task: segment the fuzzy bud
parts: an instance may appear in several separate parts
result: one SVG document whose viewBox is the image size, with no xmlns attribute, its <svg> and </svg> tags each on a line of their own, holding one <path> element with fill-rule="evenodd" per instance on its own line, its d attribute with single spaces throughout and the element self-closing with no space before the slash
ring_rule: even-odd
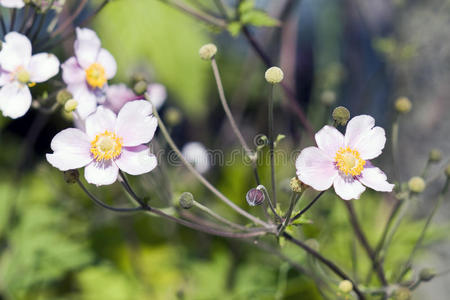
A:
<svg viewBox="0 0 450 300">
<path fill-rule="evenodd" d="M 346 294 L 350 293 L 353 289 L 353 285 L 351 281 L 347 280 L 344 280 L 340 282 L 338 287 L 341 292 L 345 294 Z"/>
<path fill-rule="evenodd" d="M 147 85 L 146 81 L 142 80 L 136 82 L 133 88 L 134 93 L 138 95 L 143 95 L 147 90 Z"/>
<path fill-rule="evenodd" d="M 429 154 L 429 158 L 430 162 L 434 162 L 435 163 L 439 162 L 442 158 L 442 152 L 438 149 L 432 149 Z"/>
<path fill-rule="evenodd" d="M 195 202 L 193 195 L 189 192 L 183 192 L 180 197 L 179 199 L 179 203 L 182 208 L 185 209 L 190 209 L 194 204 L 194 200 Z"/>
<path fill-rule="evenodd" d="M 61 105 L 65 105 L 65 103 L 69 100 L 73 98 L 73 95 L 66 89 L 61 89 L 57 94 L 56 98 L 57 102 Z"/>
<path fill-rule="evenodd" d="M 64 105 L 64 110 L 69 113 L 75 111 L 78 105 L 78 102 L 76 100 L 72 99 L 68 100 Z"/>
<path fill-rule="evenodd" d="M 436 275 L 436 273 L 434 269 L 430 268 L 425 268 L 420 271 L 419 276 L 420 280 L 425 282 L 429 281 L 435 277 Z"/>
<path fill-rule="evenodd" d="M 168 125 L 172 126 L 176 126 L 177 125 L 181 122 L 182 118 L 181 112 L 177 109 L 172 107 L 170 107 L 165 111 L 164 118 Z"/>
<path fill-rule="evenodd" d="M 422 178 L 418 176 L 414 176 L 416 177 L 412 177 L 408 182 L 408 186 L 410 190 L 411 191 L 415 193 L 421 193 L 426 188 L 426 184 L 423 178 Z"/>
<path fill-rule="evenodd" d="M 213 59 L 217 52 L 217 48 L 215 44 L 209 43 L 210 44 L 203 45 L 199 50 L 199 55 L 201 59 L 205 60 L 209 60 Z"/>
<path fill-rule="evenodd" d="M 264 202 L 265 198 L 264 192 L 256 188 L 253 188 L 249 190 L 246 195 L 246 199 L 247 203 L 251 206 L 256 206 L 260 205 Z"/>
<path fill-rule="evenodd" d="M 284 76 L 284 74 L 281 68 L 277 67 L 272 67 L 268 69 L 267 69 L 265 73 L 265 78 L 268 83 L 275 84 L 279 83 L 283 80 Z"/>
<path fill-rule="evenodd" d="M 304 191 L 305 187 L 305 185 L 296 177 L 292 177 L 290 181 L 290 187 L 292 191 L 296 193 L 300 193 Z"/>
<path fill-rule="evenodd" d="M 333 110 L 332 115 L 333 119 L 338 125 L 345 126 L 350 118 L 350 113 L 348 109 L 342 106 L 338 106 Z"/>
<path fill-rule="evenodd" d="M 333 105 L 336 101 L 336 96 L 335 92 L 334 92 L 330 90 L 325 90 L 321 95 L 320 99 L 322 103 L 328 106 L 329 106 Z"/>
<path fill-rule="evenodd" d="M 393 295 L 393 299 L 398 300 L 410 300 L 411 298 L 411 292 L 408 288 L 404 287 L 400 287 L 394 291 Z"/>
<path fill-rule="evenodd" d="M 403 114 L 407 113 L 411 110 L 412 106 L 412 104 L 410 100 L 408 98 L 404 97 L 399 97 L 395 102 L 395 108 L 398 113 L 402 113 Z"/>
<path fill-rule="evenodd" d="M 79 174 L 78 170 L 74 169 L 75 170 L 71 170 L 65 171 L 63 173 L 65 182 L 69 184 L 73 184 L 77 182 L 79 178 Z"/>
</svg>

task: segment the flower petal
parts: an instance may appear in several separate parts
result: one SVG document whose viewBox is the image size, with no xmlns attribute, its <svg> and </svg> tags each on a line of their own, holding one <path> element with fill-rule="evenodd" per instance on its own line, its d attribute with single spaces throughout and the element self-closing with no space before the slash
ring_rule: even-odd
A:
<svg viewBox="0 0 450 300">
<path fill-rule="evenodd" d="M 137 147 L 127 148 L 123 148 L 120 157 L 114 161 L 120 169 L 125 172 L 131 175 L 140 175 L 152 171 L 157 165 L 157 160 L 155 155 L 150 152 L 147 146 L 142 145 Z"/>
<path fill-rule="evenodd" d="M 0 109 L 4 116 L 13 118 L 14 119 L 18 118 L 24 115 L 29 109 L 32 101 L 32 97 L 30 92 L 28 86 L 14 81 L 3 86 L 0 91 Z"/>
<path fill-rule="evenodd" d="M 308 147 L 302 150 L 296 161 L 297 177 L 304 183 L 312 187 L 317 190 L 322 191 L 330 188 L 332 184 L 334 179 L 338 174 L 338 172 L 333 163 L 328 156 L 323 151 L 316 147 Z"/>
<path fill-rule="evenodd" d="M 92 63 L 96 62 L 99 52 L 101 48 L 101 44 L 100 40 L 97 35 L 93 30 L 86 28 L 76 28 L 76 35 L 77 37 L 74 46 L 75 55 L 79 64 L 83 69 L 87 69 Z"/>
<path fill-rule="evenodd" d="M 128 101 L 136 100 L 137 96 L 135 95 L 133 91 L 124 84 L 114 84 L 116 85 L 111 85 L 107 87 L 105 92 L 106 94 L 106 99 L 105 106 L 110 109 L 117 113 L 118 113 L 125 103 L 130 102 Z"/>
<path fill-rule="evenodd" d="M 360 195 L 365 191 L 365 187 L 357 180 L 350 176 L 344 176 L 338 175 L 340 176 L 336 176 L 333 183 L 336 194 L 344 200 L 359 199 Z"/>
<path fill-rule="evenodd" d="M 118 115 L 116 125 L 116 133 L 123 138 L 123 146 L 137 146 L 141 144 L 148 143 L 153 137 L 157 127 L 157 120 L 152 114 L 152 105 L 147 100 L 135 100 L 127 103 L 123 106 Z"/>
<path fill-rule="evenodd" d="M 72 93 L 73 97 L 78 103 L 76 111 L 82 119 L 84 119 L 95 111 L 97 106 L 97 97 L 95 93 L 88 88 L 86 82 L 81 83 L 68 85 L 67 89 Z"/>
<path fill-rule="evenodd" d="M 4 70 L 11 72 L 15 71 L 19 66 L 27 66 L 31 58 L 32 50 L 31 42 L 29 40 L 25 35 L 20 34 L 16 32 L 9 32 L 5 37 L 5 41 L 2 46 L 2 49 L 0 53 L 0 64 Z"/>
<path fill-rule="evenodd" d="M 329 125 L 325 126 L 319 131 L 315 134 L 315 138 L 318 148 L 324 151 L 329 157 L 329 158 L 333 160 L 337 152 L 340 148 L 344 146 L 344 136 L 335 128 Z"/>
<path fill-rule="evenodd" d="M 59 70 L 59 65 L 60 65 L 59 61 L 55 55 L 47 53 L 38 53 L 40 54 L 33 55 L 28 66 L 28 70 L 30 74 L 30 82 L 42 82 L 46 81 L 57 74 L 58 74 Z"/>
<path fill-rule="evenodd" d="M 374 127 L 375 121 L 373 117 L 366 115 L 360 115 L 353 118 L 348 122 L 345 135 L 345 145 L 353 149 L 358 142 Z"/>
<path fill-rule="evenodd" d="M 99 53 L 97 58 L 97 62 L 101 64 L 105 70 L 107 79 L 112 79 L 115 75 L 117 70 L 117 66 L 116 62 L 114 58 L 110 53 L 110 52 L 105 49 L 101 49 Z"/>
<path fill-rule="evenodd" d="M 383 171 L 382 172 L 379 168 L 372 166 L 368 166 L 370 167 L 365 167 L 362 172 L 360 177 L 357 179 L 364 185 L 377 191 L 386 192 L 390 192 L 394 189 L 394 184 L 391 184 L 387 182 L 387 177 Z"/>
<path fill-rule="evenodd" d="M 5 7 L 12 8 L 21 8 L 25 6 L 25 4 L 23 0 L 0 0 L 0 5 L 1 5 Z"/>
<path fill-rule="evenodd" d="M 86 132 L 89 138 L 92 140 L 96 137 L 97 134 L 105 132 L 107 130 L 114 133 L 115 124 L 116 120 L 116 115 L 110 110 L 101 106 L 99 106 L 96 111 L 96 112 L 87 117 L 85 124 Z"/>
<path fill-rule="evenodd" d="M 0 65 L 0 86 L 2 86 L 6 84 L 11 82 L 14 79 L 11 73 L 2 69 Z"/>
<path fill-rule="evenodd" d="M 58 133 L 53 139 L 51 143 L 51 149 L 55 152 L 52 154 L 47 154 L 46 157 L 49 163 L 62 171 L 79 168 L 87 165 L 93 160 L 90 151 L 90 143 L 86 134 L 79 129 L 69 128 Z"/>
<path fill-rule="evenodd" d="M 157 83 L 152 83 L 147 86 L 147 93 L 151 101 L 151 104 L 155 106 L 157 110 L 158 109 L 163 105 L 167 97 L 167 91 L 165 86 L 161 84 Z"/>
<path fill-rule="evenodd" d="M 62 70 L 62 76 L 65 83 L 69 85 L 72 84 L 77 84 L 85 82 L 86 78 L 86 74 L 85 72 L 78 63 L 75 57 L 70 57 L 69 59 L 64 62 L 61 66 Z"/>
<path fill-rule="evenodd" d="M 358 143 L 354 146 L 356 150 L 360 153 L 362 159 L 369 160 L 378 157 L 382 153 L 382 149 L 384 148 L 386 140 L 385 132 L 383 128 L 377 126 L 368 131 L 364 136 L 362 136 Z"/>
<path fill-rule="evenodd" d="M 93 162 L 86 166 L 84 174 L 85 178 L 88 183 L 98 185 L 96 186 L 104 185 L 108 185 L 113 183 L 117 180 L 119 168 L 111 161 L 101 162 L 97 162 L 93 161 Z"/>
</svg>

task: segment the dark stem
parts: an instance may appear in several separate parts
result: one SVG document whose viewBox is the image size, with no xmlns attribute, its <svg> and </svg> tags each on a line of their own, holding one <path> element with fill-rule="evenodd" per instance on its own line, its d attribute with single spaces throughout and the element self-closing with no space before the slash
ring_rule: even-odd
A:
<svg viewBox="0 0 450 300">
<path fill-rule="evenodd" d="M 14 26 L 16 18 L 17 10 L 15 7 L 13 10 L 12 8 L 11 15 L 10 26 L 9 30 L 10 32 L 14 30 Z"/>
<path fill-rule="evenodd" d="M 3 16 L 3 14 L 0 10 L 0 20 L 2 32 L 3 37 L 5 35 L 6 35 L 7 30 L 6 27 Z"/>
<path fill-rule="evenodd" d="M 65 22 L 56 29 L 50 36 L 50 38 L 54 38 L 55 37 L 59 34 L 65 31 L 66 28 L 69 27 L 82 11 L 87 3 L 88 3 L 88 0 L 81 0 L 81 2 L 78 6 L 74 13 L 68 18 L 67 18 Z"/>
<path fill-rule="evenodd" d="M 312 207 L 315 202 L 325 193 L 325 191 L 321 191 L 311 202 L 291 219 L 291 223 L 299 218 Z"/>
<path fill-rule="evenodd" d="M 25 8 L 25 13 L 24 11 L 22 22 L 19 28 L 19 33 L 22 33 L 25 28 L 25 26 L 29 18 L 30 10 L 30 6 L 27 5 Z"/>
</svg>

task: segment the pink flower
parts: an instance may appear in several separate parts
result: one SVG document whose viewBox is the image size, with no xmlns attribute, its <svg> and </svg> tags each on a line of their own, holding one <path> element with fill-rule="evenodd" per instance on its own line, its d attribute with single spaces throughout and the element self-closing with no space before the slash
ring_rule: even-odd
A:
<svg viewBox="0 0 450 300">
<path fill-rule="evenodd" d="M 86 28 L 81 29 L 77 27 L 76 32 L 77 37 L 74 46 L 75 56 L 70 58 L 62 65 L 63 73 L 63 79 L 68 86 L 67 88 L 78 102 L 77 111 L 81 118 L 85 118 L 96 109 L 98 103 L 103 103 L 105 99 L 104 90 L 107 84 L 107 80 L 113 78 L 116 73 L 117 65 L 113 56 L 106 50 L 102 48 L 100 40 L 94 31 Z"/>
<path fill-rule="evenodd" d="M 153 137 L 157 127 L 157 119 L 151 114 L 152 106 L 148 101 L 139 100 L 126 103 L 117 115 L 100 105 L 96 112 L 87 117 L 84 130 L 73 128 L 63 130 L 54 137 L 51 143 L 51 149 L 55 152 L 46 155 L 48 162 L 55 167 L 63 171 L 85 167 L 84 175 L 87 182 L 98 185 L 106 185 L 114 183 L 117 178 L 119 169 L 131 175 L 139 175 L 149 172 L 157 166 L 157 158 L 149 152 L 149 147 L 143 144 L 149 143 Z"/>
<path fill-rule="evenodd" d="M 296 161 L 297 176 L 301 181 L 315 189 L 321 191 L 327 190 L 333 185 L 336 193 L 344 200 L 359 199 L 360 195 L 364 192 L 366 186 L 378 191 L 388 192 L 392 191 L 394 185 L 387 182 L 387 177 L 380 169 L 372 165 L 369 160 L 376 158 L 382 153 L 386 140 L 384 128 L 378 127 L 374 127 L 376 121 L 371 116 L 365 115 L 360 115 L 349 120 L 344 137 L 336 128 L 329 126 L 324 126 L 320 131 L 316 133 L 315 138 L 318 147 L 308 147 L 303 149 Z"/>
<path fill-rule="evenodd" d="M 133 91 L 124 84 L 114 84 L 116 85 L 111 85 L 106 88 L 106 100 L 104 106 L 112 110 L 117 113 L 127 102 L 139 99 L 143 99 L 135 95 Z"/>
</svg>

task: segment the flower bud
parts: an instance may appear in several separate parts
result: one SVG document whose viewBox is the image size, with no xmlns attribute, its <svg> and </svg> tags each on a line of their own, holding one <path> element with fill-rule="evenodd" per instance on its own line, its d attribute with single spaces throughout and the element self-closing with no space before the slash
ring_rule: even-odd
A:
<svg viewBox="0 0 450 300">
<path fill-rule="evenodd" d="M 339 106 L 335 108 L 332 113 L 333 120 L 335 121 L 337 125 L 345 126 L 350 118 L 350 113 L 348 109 L 342 106 Z"/>
<path fill-rule="evenodd" d="M 296 177 L 292 177 L 290 181 L 290 187 L 293 192 L 297 193 L 301 193 L 305 189 L 305 185 Z"/>
<path fill-rule="evenodd" d="M 136 82 L 133 88 L 134 93 L 138 95 L 143 95 L 147 90 L 147 83 L 143 80 L 141 80 Z"/>
<path fill-rule="evenodd" d="M 423 178 L 422 178 L 418 176 L 414 176 L 416 177 L 412 177 L 408 182 L 408 186 L 410 190 L 411 191 L 415 193 L 421 193 L 426 188 L 426 184 Z"/>
<path fill-rule="evenodd" d="M 256 188 L 253 188 L 249 190 L 246 195 L 246 199 L 247 203 L 251 206 L 255 206 L 260 205 L 264 202 L 265 198 L 264 192 Z"/>
<path fill-rule="evenodd" d="M 353 289 L 353 285 L 351 281 L 347 280 L 344 280 L 340 282 L 338 287 L 341 292 L 345 294 L 346 294 L 350 293 Z"/>
<path fill-rule="evenodd" d="M 217 48 L 215 44 L 210 43 L 202 46 L 199 50 L 199 55 L 201 59 L 206 60 L 211 60 L 215 56 L 217 52 Z"/>
<path fill-rule="evenodd" d="M 69 113 L 75 111 L 76 107 L 77 109 L 78 103 L 76 100 L 72 99 L 68 100 L 64 105 L 64 110 Z"/>
<path fill-rule="evenodd" d="M 179 203 L 182 208 L 185 209 L 190 209 L 194 204 L 194 199 L 193 195 L 189 192 L 183 192 L 180 197 L 179 199 Z"/>
<path fill-rule="evenodd" d="M 71 170 L 65 171 L 63 173 L 65 182 L 69 184 L 73 184 L 77 182 L 79 178 L 79 173 L 77 169 L 73 169 L 75 170 Z"/>
<path fill-rule="evenodd" d="M 66 89 L 61 89 L 57 94 L 56 98 L 57 102 L 61 105 L 63 105 L 69 100 L 73 98 L 73 95 Z"/>
<path fill-rule="evenodd" d="M 425 282 L 429 281 L 435 277 L 436 275 L 436 273 L 434 269 L 430 268 L 425 268 L 421 270 L 419 274 L 419 277 L 421 281 L 425 281 Z"/>
<path fill-rule="evenodd" d="M 334 92 L 330 90 L 325 90 L 321 95 L 320 99 L 322 103 L 328 106 L 329 106 L 333 105 L 336 101 L 336 96 L 335 92 Z"/>
<path fill-rule="evenodd" d="M 449 163 L 446 167 L 445 172 L 446 175 L 449 179 L 450 177 L 450 165 Z"/>
<path fill-rule="evenodd" d="M 172 126 L 176 126 L 177 125 L 181 122 L 182 118 L 181 112 L 177 109 L 172 107 L 170 107 L 165 111 L 164 118 L 168 125 Z"/>
<path fill-rule="evenodd" d="M 398 300 L 410 300 L 411 298 L 411 292 L 408 288 L 404 287 L 400 287 L 394 291 L 393 295 L 393 299 Z"/>
<path fill-rule="evenodd" d="M 395 102 L 395 108 L 398 113 L 402 113 L 403 114 L 407 113 L 411 110 L 412 106 L 412 104 L 410 100 L 408 98 L 404 97 L 399 97 Z"/>
<path fill-rule="evenodd" d="M 279 83 L 283 80 L 284 76 L 284 74 L 281 68 L 277 67 L 272 67 L 268 69 L 267 69 L 265 73 L 265 78 L 268 83 L 275 84 Z"/>
<path fill-rule="evenodd" d="M 432 149 L 429 154 L 429 158 L 430 162 L 434 162 L 435 163 L 439 162 L 442 158 L 442 152 L 438 149 Z"/>
</svg>

